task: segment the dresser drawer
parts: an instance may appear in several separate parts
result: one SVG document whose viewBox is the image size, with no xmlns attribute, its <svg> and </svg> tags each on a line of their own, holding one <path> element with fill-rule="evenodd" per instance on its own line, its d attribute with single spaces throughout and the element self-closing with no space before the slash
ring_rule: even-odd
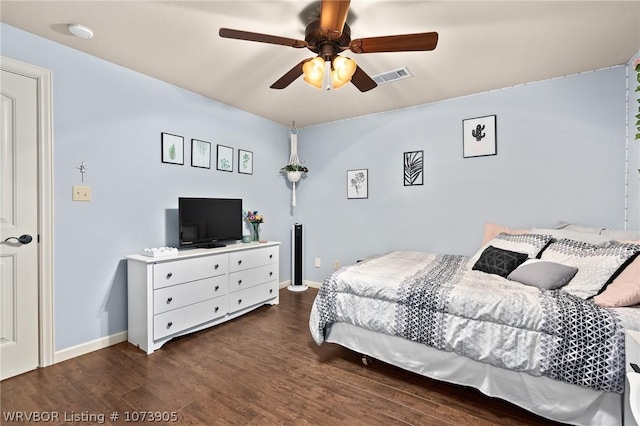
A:
<svg viewBox="0 0 640 426">
<path fill-rule="evenodd" d="M 228 254 L 222 254 L 188 259 L 182 259 L 178 261 L 156 263 L 153 268 L 153 280 L 155 289 L 211 277 L 226 274 L 228 270 Z"/>
<path fill-rule="evenodd" d="M 223 275 L 219 276 L 195 281 L 154 290 L 153 299 L 154 297 L 154 314 L 157 314 L 178 308 L 223 295 L 227 293 L 227 276 Z"/>
<path fill-rule="evenodd" d="M 218 297 L 214 299 L 211 299 L 159 314 L 154 316 L 154 330 L 153 335 L 156 340 L 179 332 L 217 318 L 222 317 L 228 312 L 228 297 Z"/>
<path fill-rule="evenodd" d="M 277 278 L 278 268 L 278 264 L 271 264 L 273 265 L 268 265 L 245 270 L 229 274 L 229 292 L 234 292 L 273 280 Z"/>
<path fill-rule="evenodd" d="M 229 312 L 234 312 L 264 302 L 277 296 L 278 286 L 277 281 L 273 281 L 262 284 L 236 292 L 229 294 Z"/>
<path fill-rule="evenodd" d="M 276 263 L 278 262 L 278 246 L 274 247 L 267 247 L 259 249 L 238 251 L 239 252 L 233 252 L 229 254 L 229 271 L 233 272 L 265 265 Z"/>
</svg>

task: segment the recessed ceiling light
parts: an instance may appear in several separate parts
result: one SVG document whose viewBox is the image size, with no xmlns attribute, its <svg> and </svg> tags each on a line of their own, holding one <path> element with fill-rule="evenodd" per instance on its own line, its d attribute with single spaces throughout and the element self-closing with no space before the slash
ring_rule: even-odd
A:
<svg viewBox="0 0 640 426">
<path fill-rule="evenodd" d="M 68 31 L 69 29 L 70 33 L 78 37 L 85 39 L 91 39 L 93 36 L 93 31 L 87 27 L 77 24 L 72 24 L 68 26 Z"/>
</svg>

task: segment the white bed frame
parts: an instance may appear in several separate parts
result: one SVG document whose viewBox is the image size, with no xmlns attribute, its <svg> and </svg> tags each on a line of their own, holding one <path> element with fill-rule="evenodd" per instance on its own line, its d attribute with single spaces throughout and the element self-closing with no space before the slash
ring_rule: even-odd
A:
<svg viewBox="0 0 640 426">
<path fill-rule="evenodd" d="M 451 352 L 443 351 L 398 337 L 382 334 L 341 322 L 332 324 L 326 331 L 325 341 L 340 345 L 357 352 L 430 378 L 475 388 L 489 396 L 503 399 L 534 413 L 549 419 L 574 425 L 623 426 L 638 426 L 632 416 L 626 416 L 623 424 L 624 402 L 624 395 L 620 394 L 595 390 L 566 383 L 541 376 L 537 377 L 527 374 L 504 369 L 470 359 Z"/>
</svg>

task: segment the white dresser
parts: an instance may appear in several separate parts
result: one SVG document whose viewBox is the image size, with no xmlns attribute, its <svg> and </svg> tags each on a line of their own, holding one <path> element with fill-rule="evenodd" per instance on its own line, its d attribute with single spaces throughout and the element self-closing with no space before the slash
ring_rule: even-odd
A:
<svg viewBox="0 0 640 426">
<path fill-rule="evenodd" d="M 127 256 L 128 293 L 128 341 L 150 354 L 172 338 L 213 326 L 237 317 L 265 304 L 279 304 L 279 242 L 262 243 L 237 243 L 222 248 L 181 250 L 177 255 L 160 257 L 137 255 Z"/>
</svg>

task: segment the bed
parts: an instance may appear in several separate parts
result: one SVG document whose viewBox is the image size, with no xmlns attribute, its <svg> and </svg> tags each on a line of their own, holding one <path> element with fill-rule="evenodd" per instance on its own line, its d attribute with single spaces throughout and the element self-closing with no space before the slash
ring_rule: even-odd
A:
<svg viewBox="0 0 640 426">
<path fill-rule="evenodd" d="M 625 383 L 625 330 L 640 330 L 640 310 L 638 306 L 606 307 L 596 300 L 621 279 L 623 272 L 639 261 L 640 244 L 584 236 L 581 241 L 553 232 L 546 234 L 532 231 L 519 233 L 502 232 L 485 242 L 473 257 L 409 251 L 395 251 L 369 258 L 336 271 L 324 281 L 313 304 L 309 321 L 310 332 L 316 343 L 330 342 L 428 377 L 475 388 L 489 396 L 501 398 L 549 419 L 575 425 L 621 425 L 623 419 Z M 636 424 L 628 418 L 625 424 Z M 631 279 L 640 279 L 634 272 Z"/>
</svg>

